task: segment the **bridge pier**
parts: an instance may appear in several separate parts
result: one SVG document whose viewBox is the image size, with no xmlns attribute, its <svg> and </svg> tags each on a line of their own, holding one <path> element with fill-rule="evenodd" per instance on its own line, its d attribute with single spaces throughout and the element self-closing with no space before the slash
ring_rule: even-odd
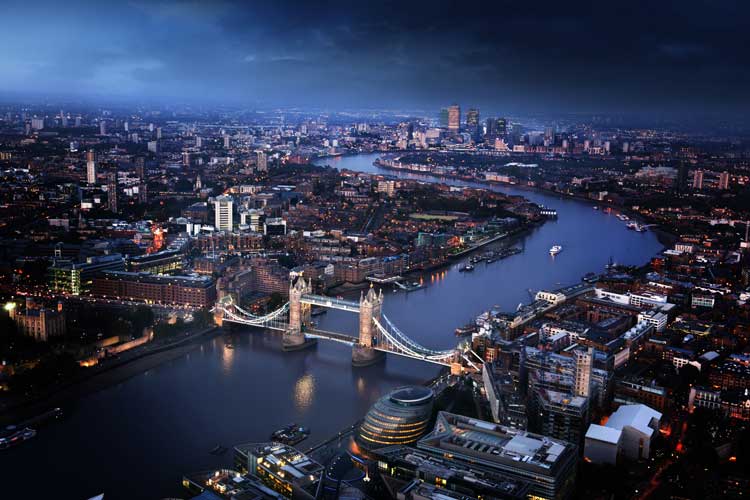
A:
<svg viewBox="0 0 750 500">
<path fill-rule="evenodd" d="M 384 358 L 384 353 L 373 348 L 376 330 L 374 319 L 380 320 L 381 316 L 383 299 L 382 290 L 377 294 L 372 285 L 367 294 L 360 297 L 359 318 L 359 343 L 353 346 L 352 351 L 352 364 L 355 366 L 367 366 L 378 362 Z"/>
<path fill-rule="evenodd" d="M 385 358 L 385 353 L 374 349 L 374 348 L 356 344 L 352 346 L 352 366 L 359 367 L 369 366 L 379 362 Z"/>
<path fill-rule="evenodd" d="M 304 334 L 304 329 L 310 325 L 311 315 L 311 308 L 310 304 L 306 304 L 301 301 L 302 295 L 311 293 L 312 289 L 311 281 L 306 281 L 301 276 L 291 285 L 289 293 L 289 322 L 287 330 L 283 333 L 282 342 L 283 349 L 289 351 L 303 349 L 315 345 L 318 341 L 315 339 L 307 339 Z"/>
</svg>

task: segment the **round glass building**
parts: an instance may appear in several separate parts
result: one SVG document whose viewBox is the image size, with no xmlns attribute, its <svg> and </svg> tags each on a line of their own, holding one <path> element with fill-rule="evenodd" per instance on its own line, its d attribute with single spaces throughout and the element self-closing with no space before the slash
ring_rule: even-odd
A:
<svg viewBox="0 0 750 500">
<path fill-rule="evenodd" d="M 358 440 L 363 447 L 372 450 L 385 446 L 401 444 L 413 444 L 426 433 L 431 419 L 434 394 L 430 388 L 415 386 L 408 386 L 395 389 L 377 401 L 367 413 L 359 429 Z"/>
</svg>

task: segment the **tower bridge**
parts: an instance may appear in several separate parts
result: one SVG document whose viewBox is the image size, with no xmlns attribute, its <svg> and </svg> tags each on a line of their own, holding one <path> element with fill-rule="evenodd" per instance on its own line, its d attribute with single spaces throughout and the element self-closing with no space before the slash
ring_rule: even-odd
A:
<svg viewBox="0 0 750 500">
<path fill-rule="evenodd" d="M 264 315 L 255 315 L 243 309 L 228 296 L 219 300 L 213 308 L 216 323 L 230 322 L 282 332 L 282 344 L 286 350 L 298 350 L 314 344 L 318 340 L 327 340 L 352 345 L 352 363 L 356 366 L 363 366 L 375 363 L 388 353 L 450 367 L 453 374 L 478 370 L 483 360 L 466 345 L 447 350 L 435 350 L 422 346 L 403 332 L 382 313 L 383 293 L 370 288 L 366 294 L 362 293 L 358 302 L 313 294 L 311 282 L 299 277 L 289 288 L 289 301 L 274 311 Z M 312 306 L 341 310 L 359 315 L 359 331 L 357 336 L 315 329 L 311 320 L 311 310 Z"/>
</svg>

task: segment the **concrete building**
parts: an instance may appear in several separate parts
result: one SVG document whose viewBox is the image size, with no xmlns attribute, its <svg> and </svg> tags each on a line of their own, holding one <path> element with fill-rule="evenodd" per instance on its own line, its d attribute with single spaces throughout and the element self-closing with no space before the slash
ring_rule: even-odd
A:
<svg viewBox="0 0 750 500">
<path fill-rule="evenodd" d="M 233 208 L 234 202 L 232 197 L 228 196 L 218 196 L 212 200 L 214 207 L 215 221 L 214 225 L 217 231 L 231 231 L 233 226 Z"/>
<path fill-rule="evenodd" d="M 560 499 L 570 498 L 573 492 L 576 471 L 577 455 L 575 446 L 566 442 L 447 412 L 440 412 L 433 431 L 418 442 L 417 448 L 441 457 L 448 457 L 459 465 L 469 464 L 472 470 L 481 470 L 504 476 L 508 480 L 529 483 L 529 498 Z"/>
<path fill-rule="evenodd" d="M 96 159 L 95 154 L 93 150 L 88 150 L 86 157 L 87 159 L 86 174 L 87 184 L 96 184 Z"/>
<path fill-rule="evenodd" d="M 659 429 L 662 414 L 643 404 L 620 406 L 617 411 L 610 416 L 605 425 L 592 424 L 586 434 L 584 455 L 594 463 L 607 463 L 614 464 L 619 456 L 631 460 L 647 459 L 650 455 L 650 445 Z"/>
</svg>

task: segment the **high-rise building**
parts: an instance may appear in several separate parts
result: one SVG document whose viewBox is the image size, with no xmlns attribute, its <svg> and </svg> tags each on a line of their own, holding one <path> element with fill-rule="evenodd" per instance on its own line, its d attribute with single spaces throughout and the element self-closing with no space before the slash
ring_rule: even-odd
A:
<svg viewBox="0 0 750 500">
<path fill-rule="evenodd" d="M 215 229 L 219 231 L 231 231 L 233 226 L 233 198 L 229 196 L 218 196 L 212 200 L 213 202 L 215 214 Z"/>
<path fill-rule="evenodd" d="M 266 153 L 262 151 L 258 151 L 257 154 L 257 160 L 256 162 L 258 171 L 262 171 L 264 172 L 268 170 L 267 157 Z"/>
<path fill-rule="evenodd" d="M 442 128 L 448 128 L 449 114 L 448 108 L 441 108 L 439 118 L 439 126 Z"/>
<path fill-rule="evenodd" d="M 87 153 L 87 171 L 86 169 L 87 177 L 87 184 L 96 184 L 96 161 L 95 154 L 93 150 L 89 150 Z"/>
<path fill-rule="evenodd" d="M 60 113 L 60 119 L 61 127 L 66 128 L 67 128 L 68 124 L 68 120 L 67 115 L 66 116 L 61 108 Z"/>
<path fill-rule="evenodd" d="M 156 136 L 157 140 L 162 138 L 162 129 L 161 127 L 157 127 L 156 130 Z"/>
<path fill-rule="evenodd" d="M 678 168 L 678 172 L 674 187 L 676 192 L 680 193 L 684 191 L 688 184 L 688 165 L 683 161 Z"/>
<path fill-rule="evenodd" d="M 728 172 L 724 171 L 719 175 L 718 189 L 722 190 L 726 190 L 729 189 L 729 184 L 730 176 Z"/>
<path fill-rule="evenodd" d="M 125 121 L 123 125 L 124 129 L 125 132 L 129 132 L 129 122 L 127 121 Z"/>
<path fill-rule="evenodd" d="M 452 132 L 458 132 L 460 128 L 460 106 L 455 104 L 448 107 L 448 130 Z"/>
<path fill-rule="evenodd" d="M 230 149 L 231 147 L 231 136 L 227 135 L 225 135 L 223 136 L 224 144 L 224 149 Z"/>
<path fill-rule="evenodd" d="M 195 147 L 197 148 L 201 148 L 203 144 L 202 138 L 200 136 L 196 136 L 195 139 Z"/>
<path fill-rule="evenodd" d="M 100 130 L 100 135 L 107 135 L 107 123 L 105 120 L 101 120 L 99 124 Z"/>
<path fill-rule="evenodd" d="M 110 212 L 114 213 L 118 213 L 118 201 L 117 196 L 118 186 L 118 182 L 117 171 L 108 173 L 107 195 L 108 197 L 108 208 Z"/>
<path fill-rule="evenodd" d="M 466 126 L 467 130 L 472 137 L 475 141 L 479 134 L 479 111 L 476 109 L 468 109 L 466 116 Z"/>
<path fill-rule="evenodd" d="M 158 140 L 148 141 L 148 151 L 149 151 L 155 154 L 159 154 L 160 150 L 160 144 Z"/>
<path fill-rule="evenodd" d="M 145 161 L 143 157 L 137 157 L 135 161 L 135 168 L 136 174 L 138 178 L 140 181 L 144 181 L 146 177 L 145 176 Z"/>
<path fill-rule="evenodd" d="M 704 172 L 701 170 L 695 170 L 693 180 L 693 188 L 696 189 L 701 190 L 703 187 L 703 182 Z"/>
<path fill-rule="evenodd" d="M 507 127 L 507 120 L 504 118 L 497 118 L 495 122 L 495 132 L 499 137 L 503 137 L 507 136 L 508 132 Z"/>
<path fill-rule="evenodd" d="M 82 121 L 82 119 L 80 115 L 75 117 L 75 127 L 81 127 Z"/>
<path fill-rule="evenodd" d="M 576 362 L 574 394 L 578 396 L 589 397 L 591 392 L 591 374 L 593 363 L 593 348 L 589 348 L 588 351 L 575 350 L 574 355 Z"/>
<path fill-rule="evenodd" d="M 44 118 L 40 118 L 34 117 L 31 121 L 31 128 L 35 130 L 42 130 L 44 127 Z"/>
</svg>

